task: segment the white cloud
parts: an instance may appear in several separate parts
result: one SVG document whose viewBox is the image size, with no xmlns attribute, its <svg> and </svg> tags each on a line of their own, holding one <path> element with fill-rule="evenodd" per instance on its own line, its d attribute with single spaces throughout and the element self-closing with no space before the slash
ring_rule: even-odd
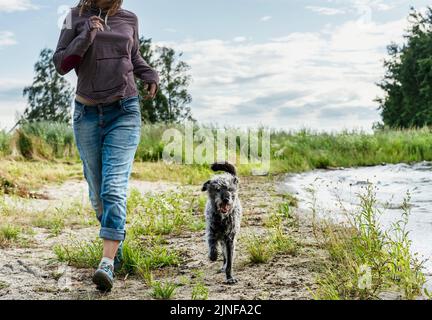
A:
<svg viewBox="0 0 432 320">
<path fill-rule="evenodd" d="M 177 29 L 171 28 L 165 28 L 164 31 L 171 33 L 177 33 Z"/>
<path fill-rule="evenodd" d="M 6 12 L 23 11 L 37 9 L 39 8 L 30 1 L 32 0 L 0 0 L 0 12 Z"/>
<path fill-rule="evenodd" d="M 9 100 L 5 100 L 1 99 L 0 102 L 0 130 L 4 129 L 9 130 L 15 125 L 18 118 L 17 115 L 23 113 L 26 107 L 26 103 L 24 99 L 15 100 L 17 99 Z"/>
<path fill-rule="evenodd" d="M 0 78 L 0 93 L 3 92 L 20 88 L 22 88 L 28 85 L 29 83 L 30 82 L 24 79 L 16 79 L 4 78 Z"/>
<path fill-rule="evenodd" d="M 344 9 L 338 8 L 321 7 L 317 6 L 307 6 L 306 9 L 307 9 L 322 15 L 332 15 L 345 14 L 346 12 Z"/>
<path fill-rule="evenodd" d="M 261 23 L 262 22 L 266 22 L 272 19 L 272 16 L 264 16 L 260 18 Z"/>
<path fill-rule="evenodd" d="M 404 0 L 336 0 L 327 0 L 327 3 L 332 6 L 306 6 L 305 9 L 312 11 L 321 15 L 327 15 L 354 14 L 364 21 L 368 22 L 372 21 L 374 11 L 387 11 L 392 9 L 402 4 L 407 4 L 408 1 Z"/>
<path fill-rule="evenodd" d="M 319 32 L 293 33 L 261 43 L 213 40 L 163 43 L 185 53 L 184 58 L 192 67 L 193 82 L 191 92 L 194 98 L 192 109 L 195 117 L 202 122 L 212 122 L 216 119 L 223 124 L 250 126 L 260 124 L 268 125 L 273 127 L 298 128 L 302 126 L 332 130 L 357 127 L 370 128 L 372 123 L 379 120 L 379 116 L 374 99 L 381 93 L 375 83 L 381 78 L 384 72 L 382 65 L 383 60 L 386 56 L 386 46 L 392 41 L 401 42 L 404 28 L 406 24 L 404 19 L 385 23 L 380 23 L 352 20 L 338 26 L 329 26 Z"/>
<path fill-rule="evenodd" d="M 237 36 L 239 37 L 236 37 L 232 40 L 235 42 L 243 42 L 247 41 L 247 38 L 242 36 Z"/>
<path fill-rule="evenodd" d="M 0 31 L 0 47 L 7 46 L 15 45 L 17 43 L 14 36 L 14 33 L 9 31 Z"/>
</svg>

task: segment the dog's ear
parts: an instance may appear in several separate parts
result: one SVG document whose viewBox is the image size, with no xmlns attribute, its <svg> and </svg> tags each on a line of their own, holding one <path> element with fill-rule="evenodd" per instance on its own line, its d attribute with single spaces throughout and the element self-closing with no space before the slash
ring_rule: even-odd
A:
<svg viewBox="0 0 432 320">
<path fill-rule="evenodd" d="M 208 191 L 210 183 L 212 182 L 210 180 L 208 181 L 207 182 L 203 184 L 202 189 L 203 192 Z"/>
</svg>

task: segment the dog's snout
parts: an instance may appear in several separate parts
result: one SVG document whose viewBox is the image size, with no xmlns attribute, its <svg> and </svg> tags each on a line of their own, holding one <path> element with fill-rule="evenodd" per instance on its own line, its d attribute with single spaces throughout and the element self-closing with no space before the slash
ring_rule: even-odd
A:
<svg viewBox="0 0 432 320">
<path fill-rule="evenodd" d="M 223 198 L 222 201 L 224 204 L 228 204 L 230 201 L 231 200 L 227 197 L 225 198 Z"/>
</svg>

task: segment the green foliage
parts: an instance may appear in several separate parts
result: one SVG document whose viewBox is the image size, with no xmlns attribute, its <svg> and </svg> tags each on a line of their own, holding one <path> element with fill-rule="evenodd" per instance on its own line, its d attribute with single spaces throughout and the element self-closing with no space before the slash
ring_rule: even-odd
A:
<svg viewBox="0 0 432 320">
<path fill-rule="evenodd" d="M 346 212 L 351 227 L 337 226 L 330 223 L 323 223 L 317 236 L 330 255 L 330 260 L 317 280 L 318 287 L 313 294 L 315 299 L 380 299 L 383 293 L 393 291 L 401 294 L 405 299 L 414 299 L 420 294 L 426 278 L 422 272 L 423 264 L 411 251 L 411 242 L 406 228 L 409 214 L 409 197 L 404 203 L 403 207 L 404 213 L 401 219 L 393 224 L 389 230 L 384 230 L 378 221 L 381 213 L 377 208 L 377 202 L 372 186 L 369 185 L 365 193 L 359 196 L 361 203 L 358 209 L 353 212 Z"/>
<path fill-rule="evenodd" d="M 267 217 L 265 225 L 268 229 L 266 233 L 262 235 L 258 235 L 254 233 L 249 234 L 244 238 L 249 260 L 251 263 L 260 264 L 269 262 L 274 256 L 286 254 L 294 256 L 298 253 L 298 245 L 291 236 L 287 234 L 288 227 L 296 226 L 298 224 L 290 212 L 289 205 L 281 204 L 278 209 L 278 211 L 273 212 Z"/>
<path fill-rule="evenodd" d="M 200 271 L 194 271 L 194 282 L 192 290 L 192 294 L 191 296 L 192 300 L 208 300 L 209 294 L 209 290 L 204 281 L 204 272 Z"/>
<path fill-rule="evenodd" d="M 130 197 L 127 206 L 128 213 L 131 220 L 131 226 L 129 232 L 135 236 L 146 235 L 165 235 L 173 233 L 179 233 L 185 230 L 195 231 L 204 229 L 204 221 L 202 217 L 202 213 L 195 214 L 195 205 L 191 196 L 185 193 L 181 193 L 169 192 L 156 195 L 141 195 L 137 189 L 132 189 Z"/>
<path fill-rule="evenodd" d="M 432 142 L 432 135 L 427 127 L 423 129 L 395 130 L 380 130 L 370 134 L 362 132 L 318 133 L 305 130 L 295 133 L 280 131 L 273 132 L 271 136 L 271 144 L 272 172 L 303 172 L 323 167 L 324 162 L 326 168 L 367 166 L 378 165 L 385 163 L 408 163 L 426 160 L 432 160 L 432 149 L 428 147 Z"/>
<path fill-rule="evenodd" d="M 173 298 L 175 294 L 175 292 L 178 286 L 177 284 L 167 281 L 161 282 L 163 281 L 154 281 L 152 284 L 152 291 L 151 296 L 155 299 L 160 299 L 167 300 Z"/>
<path fill-rule="evenodd" d="M 76 241 L 70 244 L 66 245 L 54 245 L 53 250 L 56 256 L 58 261 L 67 263 L 72 266 L 79 268 L 96 268 L 101 260 L 102 256 L 103 242 L 99 239 L 90 242 L 80 241 Z"/>
<path fill-rule="evenodd" d="M 4 130 L 0 130 L 0 157 L 3 157 L 7 155 L 11 154 L 11 135 L 10 135 Z"/>
<path fill-rule="evenodd" d="M 302 172 L 319 168 L 348 167 L 379 165 L 383 163 L 409 163 L 423 161 L 432 161 L 432 134 L 428 128 L 421 129 L 389 130 L 378 130 L 371 134 L 359 131 L 334 133 L 321 133 L 305 130 L 294 132 L 272 130 L 271 135 L 271 173 Z M 74 142 L 73 131 L 71 127 L 65 124 L 48 122 L 37 122 L 26 124 L 12 134 L 0 134 L 0 140 L 11 144 L 2 148 L 9 154 L 16 147 L 17 155 L 30 159 L 43 159 L 52 160 L 56 159 L 79 160 L 79 155 Z M 149 124 L 142 127 L 141 138 L 136 155 L 136 161 L 154 162 L 139 167 L 133 174 L 133 178 L 143 179 L 179 181 L 186 184 L 196 184 L 209 177 L 211 173 L 207 165 L 175 166 L 168 166 L 161 162 L 163 151 L 165 146 L 162 140 L 162 134 L 172 125 L 158 124 L 153 125 Z M 251 165 L 238 165 L 240 175 L 251 175 Z M 182 125 L 173 125 L 175 129 L 183 131 Z M 292 199 L 292 206 L 295 206 L 296 199 Z M 204 127 L 213 130 L 217 130 L 213 127 Z M 239 144 L 236 151 L 239 152 Z"/>
<path fill-rule="evenodd" d="M 41 51 L 39 60 L 35 65 L 34 69 L 35 73 L 32 85 L 28 87 L 24 88 L 23 95 L 27 97 L 28 105 L 19 121 L 19 125 L 26 122 L 43 121 L 52 121 L 56 122 L 69 123 L 71 119 L 70 110 L 70 106 L 72 99 L 73 90 L 67 81 L 63 77 L 58 74 L 52 61 L 53 51 L 46 48 Z"/>
<path fill-rule="evenodd" d="M 192 119 L 191 110 L 187 105 L 191 103 L 192 98 L 188 91 L 188 87 L 192 78 L 188 73 L 190 69 L 189 65 L 183 61 L 179 60 L 183 54 L 176 54 L 175 49 L 164 47 L 153 49 L 151 39 L 140 38 L 140 50 L 143 57 L 146 61 L 158 71 L 160 78 L 160 85 L 155 99 L 151 100 L 145 100 L 147 94 L 146 85 L 141 80 L 137 80 L 137 87 L 140 94 L 143 121 L 146 123 L 175 123 Z"/>
<path fill-rule="evenodd" d="M 376 100 L 379 102 L 383 120 L 385 125 L 394 128 L 402 128 L 430 126 L 432 123 L 432 9 L 430 6 L 424 14 L 412 8 L 409 18 L 410 26 L 405 36 L 406 41 L 403 45 L 391 44 L 388 48 L 389 57 L 384 64 L 386 71 L 385 76 L 378 86 L 385 92 L 385 96 Z"/>
<path fill-rule="evenodd" d="M 74 142 L 73 129 L 66 123 L 42 121 L 25 123 L 15 132 L 18 150 L 20 151 L 21 155 L 28 159 L 37 159 L 41 158 L 46 159 L 55 159 L 64 158 L 69 159 L 71 158 L 78 159 L 78 153 Z"/>
<path fill-rule="evenodd" d="M 142 240 L 136 237 L 131 237 L 123 244 L 123 266 L 120 273 L 127 274 L 139 274 L 149 285 L 152 281 L 151 270 L 172 266 L 178 266 L 181 260 L 178 252 L 170 249 L 165 246 L 162 238 L 156 237 L 149 237 Z M 58 261 L 67 263 L 72 266 L 79 268 L 96 268 L 102 257 L 102 251 L 103 245 L 102 240 L 98 239 L 90 242 L 86 241 L 77 241 L 64 245 L 58 245 L 54 246 L 53 250 L 56 255 Z"/>
<path fill-rule="evenodd" d="M 29 239 L 26 238 L 24 234 L 29 232 L 20 227 L 14 225 L 8 224 L 4 224 L 6 225 L 0 225 L 0 248 L 10 247 L 10 246 L 14 245 L 23 246 L 27 246 L 29 243 Z"/>
</svg>

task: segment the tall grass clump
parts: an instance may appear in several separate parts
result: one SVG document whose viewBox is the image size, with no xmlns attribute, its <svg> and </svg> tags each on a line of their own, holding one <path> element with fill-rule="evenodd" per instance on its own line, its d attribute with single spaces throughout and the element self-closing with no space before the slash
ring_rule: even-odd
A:
<svg viewBox="0 0 432 320">
<path fill-rule="evenodd" d="M 175 294 L 175 292 L 177 288 L 177 284 L 171 282 L 167 280 L 168 281 L 157 281 L 153 282 L 151 286 L 152 288 L 151 296 L 155 299 L 166 300 L 173 298 Z"/>
<path fill-rule="evenodd" d="M 9 134 L 4 130 L 0 130 L 0 157 L 4 157 L 11 154 L 12 151 L 11 146 L 12 136 Z"/>
<path fill-rule="evenodd" d="M 368 185 L 365 193 L 359 195 L 360 203 L 358 210 L 348 213 L 348 227 L 342 226 L 337 226 L 324 222 L 320 228 L 319 238 L 331 257 L 325 268 L 323 274 L 317 278 L 318 289 L 313 293 L 314 299 L 380 299 L 385 292 L 391 292 L 399 294 L 406 299 L 413 299 L 420 295 L 426 278 L 422 272 L 423 264 L 411 250 L 411 242 L 407 228 L 409 213 L 409 197 L 404 201 L 402 218 L 392 224 L 390 228 L 386 230 L 380 225 L 378 217 L 381 213 L 377 208 L 377 202 L 372 186 Z"/>
<path fill-rule="evenodd" d="M 290 207 L 288 203 L 283 203 L 279 205 L 278 210 L 270 214 L 267 218 L 265 225 L 267 229 L 265 233 L 260 235 L 253 233 L 248 234 L 244 239 L 249 261 L 254 264 L 261 264 L 269 262 L 276 255 L 286 254 L 294 256 L 298 253 L 298 244 L 288 233 L 288 227 L 293 227 L 297 225 L 296 219 L 292 216 Z"/>
<path fill-rule="evenodd" d="M 137 149 L 136 156 L 137 160 L 146 161 L 157 161 L 161 160 L 164 148 L 164 144 L 162 138 L 164 131 L 172 127 L 165 124 L 143 124 L 141 132 L 141 139 Z"/>
<path fill-rule="evenodd" d="M 74 139 L 73 130 L 71 126 L 65 123 L 59 123 L 53 122 L 42 121 L 38 122 L 25 123 L 19 127 L 14 134 L 16 147 L 22 156 L 27 159 L 44 159 L 48 160 L 61 159 L 79 159 L 77 150 L 75 146 Z"/>
<path fill-rule="evenodd" d="M 72 243 L 66 245 L 62 244 L 54 245 L 53 250 L 56 256 L 58 261 L 66 263 L 71 266 L 79 268 L 96 268 L 101 260 L 102 256 L 103 242 L 99 239 L 90 242 L 84 241 L 75 241 Z"/>
<path fill-rule="evenodd" d="M 271 142 L 270 150 L 271 164 L 270 173 L 301 172 L 317 169 L 324 169 L 336 167 L 350 167 L 378 165 L 384 163 L 409 163 L 423 161 L 432 161 L 432 151 L 429 147 L 432 143 L 432 135 L 429 128 L 397 130 L 381 129 L 371 133 L 360 131 L 348 131 L 329 133 L 306 130 L 294 131 L 270 130 Z M 25 159 L 44 159 L 51 160 L 58 159 L 79 160 L 78 152 L 75 146 L 72 127 L 68 124 L 45 122 L 24 123 L 11 136 L 0 130 L 0 156 L 17 153 Z M 141 139 L 136 154 L 136 160 L 143 162 L 150 162 L 155 165 L 144 169 L 143 174 L 137 173 L 139 178 L 146 177 L 150 179 L 180 180 L 187 183 L 197 183 L 209 175 L 208 165 L 194 165 L 190 166 L 176 165 L 157 166 L 161 162 L 165 144 L 162 138 L 165 131 L 172 128 L 184 134 L 184 126 L 177 124 L 173 125 L 161 124 L 142 124 Z M 202 132 L 212 133 L 216 137 L 218 127 L 195 124 L 193 130 L 195 136 L 193 143 L 196 148 L 202 141 Z M 224 128 L 236 135 L 234 147 L 238 158 L 241 150 L 245 151 L 241 144 L 242 137 L 244 138 L 247 131 L 236 128 Z M 243 164 L 238 166 L 238 170 L 241 175 L 250 175 L 254 165 L 250 164 Z M 262 156 L 262 143 L 258 143 L 258 157 Z M 259 128 L 253 132 L 258 132 L 261 137 L 264 128 Z M 185 139 L 184 135 L 181 142 L 185 145 Z M 183 147 L 183 155 L 187 149 Z"/>
<path fill-rule="evenodd" d="M 22 247 L 26 247 L 30 245 L 31 241 L 28 237 L 32 235 L 32 232 L 28 229 L 9 224 L 0 225 L 0 248 L 4 248 L 14 246 Z"/>
<path fill-rule="evenodd" d="M 149 194 L 144 196 L 137 190 L 133 189 L 128 201 L 128 212 L 131 218 L 131 227 L 129 232 L 135 236 L 146 235 L 165 235 L 175 233 L 179 233 L 185 230 L 194 231 L 201 230 L 205 227 L 204 220 L 201 213 L 197 212 L 199 204 L 193 197 L 184 193 L 174 192 L 170 192 L 154 195 Z"/>
<path fill-rule="evenodd" d="M 271 137 L 271 148 L 272 172 L 299 172 L 317 169 L 324 169 L 334 167 L 349 167 L 378 165 L 384 163 L 407 163 L 432 160 L 432 149 L 428 147 L 432 142 L 432 135 L 429 128 L 422 129 L 396 130 L 378 130 L 373 133 L 358 132 L 358 131 L 334 133 L 321 133 L 305 130 L 297 132 L 273 131 Z"/>
<path fill-rule="evenodd" d="M 158 237 L 149 237 L 145 239 L 140 239 L 129 237 L 123 245 L 123 263 L 122 270 L 118 271 L 122 274 L 137 274 L 149 285 L 153 282 L 152 271 L 153 270 L 171 266 L 178 266 L 181 261 L 180 253 L 165 246 L 162 238 Z M 69 244 L 63 245 L 55 245 L 53 249 L 58 261 L 67 263 L 68 265 L 80 268 L 96 268 L 102 257 L 103 244 L 101 239 L 97 239 L 93 241 L 75 241 Z"/>
</svg>

